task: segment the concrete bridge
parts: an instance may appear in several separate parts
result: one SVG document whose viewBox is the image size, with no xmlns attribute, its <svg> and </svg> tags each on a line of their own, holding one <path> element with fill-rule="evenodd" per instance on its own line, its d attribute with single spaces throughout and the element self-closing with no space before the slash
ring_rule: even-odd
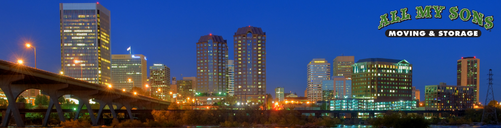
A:
<svg viewBox="0 0 501 128">
<path fill-rule="evenodd" d="M 166 109 L 170 103 L 147 96 L 135 95 L 129 92 L 125 92 L 117 89 L 109 88 L 105 86 L 90 83 L 62 75 L 6 61 L 0 60 L 0 87 L 4 92 L 9 104 L 3 117 L 1 127 L 7 127 L 9 120 L 12 116 L 18 127 L 23 127 L 24 125 L 20 112 L 19 107 L 16 103 L 16 100 L 19 95 L 26 90 L 31 89 L 37 89 L 41 90 L 42 94 L 50 96 L 50 102 L 45 114 L 43 122 L 43 126 L 47 126 L 48 120 L 53 107 L 55 107 L 59 117 L 60 121 L 65 121 L 64 112 L 58 102 L 58 98 L 64 95 L 70 94 L 79 100 L 79 105 L 75 112 L 76 112 L 75 119 L 78 119 L 83 106 L 85 105 L 90 116 L 93 125 L 97 125 L 100 118 L 102 118 L 103 109 L 107 106 L 110 108 L 111 115 L 115 118 L 117 118 L 117 113 L 113 107 L 114 105 L 118 108 L 125 107 L 128 115 L 132 115 L 132 108 L 139 110 L 143 109 L 147 110 L 160 109 Z M 89 99 L 94 99 L 100 106 L 96 117 L 92 115 L 96 112 L 93 111 L 89 103 Z M 133 117 L 129 116 L 132 121 Z"/>
</svg>

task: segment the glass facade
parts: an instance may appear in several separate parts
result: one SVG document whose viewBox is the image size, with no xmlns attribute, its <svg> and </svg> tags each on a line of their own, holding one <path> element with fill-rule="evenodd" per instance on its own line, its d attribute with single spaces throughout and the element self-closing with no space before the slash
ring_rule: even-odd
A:
<svg viewBox="0 0 501 128">
<path fill-rule="evenodd" d="M 235 92 L 234 91 L 234 72 L 235 70 L 234 65 L 234 61 L 232 60 L 228 60 L 228 64 L 227 67 L 228 67 L 227 71 L 228 71 L 227 75 L 228 81 L 227 79 L 228 83 L 228 94 L 231 96 L 233 96 Z"/>
<path fill-rule="evenodd" d="M 170 68 L 163 64 L 155 64 L 152 66 L 150 66 L 150 77 L 149 81 L 152 88 L 152 94 L 156 96 L 163 100 L 169 100 L 170 82 Z"/>
<path fill-rule="evenodd" d="M 284 88 L 282 87 L 279 87 L 275 88 L 275 96 L 278 102 L 280 102 L 284 100 Z"/>
<path fill-rule="evenodd" d="M 100 4 L 92 3 L 60 3 L 60 17 L 61 47 L 61 61 L 62 71 L 65 75 L 92 83 L 104 85 L 111 84 L 111 77 L 110 60 L 111 56 L 110 49 L 110 12 Z"/>
<path fill-rule="evenodd" d="M 333 76 L 332 79 L 334 81 L 335 93 L 334 97 L 337 99 L 350 98 L 352 98 L 351 91 L 352 90 L 351 85 L 351 78 L 349 78 L 342 76 Z"/>
<path fill-rule="evenodd" d="M 146 57 L 140 54 L 133 55 L 127 54 L 123 55 L 112 55 L 112 82 L 113 87 L 120 90 L 124 89 L 127 91 L 131 90 L 134 87 L 138 87 L 144 89 L 148 89 L 144 86 L 149 83 L 147 83 L 147 68 Z"/>
<path fill-rule="evenodd" d="M 348 98 L 350 99 L 340 99 L 330 100 L 330 110 L 343 110 L 352 111 L 356 110 L 371 111 L 375 111 L 394 110 L 403 111 L 408 110 L 412 110 L 417 108 L 417 101 L 411 100 L 397 101 L 377 102 L 373 99 L 352 99 Z"/>
<path fill-rule="evenodd" d="M 220 92 L 227 93 L 228 86 L 227 77 L 227 72 L 228 56 L 227 41 L 220 36 L 209 34 L 211 35 L 207 35 L 200 37 L 200 38 L 196 45 L 197 47 L 197 84 L 196 91 L 204 93 L 218 93 Z"/>
<path fill-rule="evenodd" d="M 373 98 L 377 101 L 393 101 L 408 100 L 412 100 L 412 64 L 405 60 L 401 60 L 378 58 L 370 58 L 368 59 L 362 59 L 353 65 L 352 86 L 352 92 L 353 98 Z"/>
<path fill-rule="evenodd" d="M 252 99 L 257 99 L 258 102 L 263 102 L 265 98 L 266 92 L 266 39 L 266 33 L 261 30 L 263 29 L 256 27 L 249 26 L 247 27 L 243 27 L 238 29 L 234 36 L 234 54 L 235 76 L 235 93 L 241 101 L 245 101 L 248 102 Z"/>
<path fill-rule="evenodd" d="M 308 100 L 314 102 L 323 100 L 322 92 L 322 81 L 326 80 L 330 80 L 330 63 L 328 63 L 325 59 L 321 58 L 317 58 L 310 61 L 310 62 L 307 66 L 307 85 L 308 83 L 307 90 L 307 96 Z"/>
<path fill-rule="evenodd" d="M 336 91 L 334 87 L 334 81 L 332 80 L 323 80 L 322 83 L 322 92 L 323 100 L 325 100 L 325 101 L 334 99 L 335 93 Z"/>
</svg>

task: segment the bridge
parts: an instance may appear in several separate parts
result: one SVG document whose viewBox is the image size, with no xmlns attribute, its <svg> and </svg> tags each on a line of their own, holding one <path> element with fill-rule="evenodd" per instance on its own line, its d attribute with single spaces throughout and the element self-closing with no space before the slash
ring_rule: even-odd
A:
<svg viewBox="0 0 501 128">
<path fill-rule="evenodd" d="M 20 111 L 19 106 L 16 102 L 16 100 L 21 93 L 29 89 L 37 89 L 41 90 L 42 94 L 49 96 L 50 101 L 43 120 L 43 126 L 47 126 L 49 116 L 55 106 L 60 121 L 64 122 L 65 120 L 63 110 L 58 102 L 58 98 L 64 95 L 71 95 L 78 99 L 79 104 L 75 111 L 75 119 L 79 118 L 80 113 L 84 113 L 81 108 L 85 105 L 90 116 L 93 126 L 97 125 L 100 118 L 102 118 L 103 110 L 108 105 L 109 110 L 113 118 L 118 118 L 114 106 L 119 109 L 124 107 L 131 120 L 133 119 L 132 112 L 132 108 L 139 110 L 165 109 L 171 103 L 143 95 L 136 95 L 130 92 L 126 92 L 116 89 L 75 79 L 74 78 L 18 64 L 6 61 L 0 60 L 0 87 L 4 92 L 8 102 L 9 103 L 2 119 L 1 127 L 8 127 L 9 119 L 12 117 L 19 128 L 25 126 Z M 96 113 L 91 107 L 89 103 L 89 99 L 93 99 L 99 104 L 99 108 L 97 112 L 97 117 L 93 115 Z"/>
</svg>

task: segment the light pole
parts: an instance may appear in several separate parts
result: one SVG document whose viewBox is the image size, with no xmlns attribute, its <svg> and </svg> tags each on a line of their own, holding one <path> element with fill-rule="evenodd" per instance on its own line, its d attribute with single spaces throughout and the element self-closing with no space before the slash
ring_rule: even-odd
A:
<svg viewBox="0 0 501 128">
<path fill-rule="evenodd" d="M 28 48 L 33 47 L 34 51 L 35 67 L 35 70 L 37 68 L 37 64 L 36 59 L 37 61 L 36 56 L 36 47 L 35 47 L 28 43 L 26 43 L 26 47 Z"/>
<path fill-rule="evenodd" d="M 80 64 L 81 74 L 81 80 L 84 80 L 82 79 L 83 77 L 83 68 L 81 63 L 82 62 L 78 60 L 74 60 L 75 65 L 76 64 Z"/>
</svg>

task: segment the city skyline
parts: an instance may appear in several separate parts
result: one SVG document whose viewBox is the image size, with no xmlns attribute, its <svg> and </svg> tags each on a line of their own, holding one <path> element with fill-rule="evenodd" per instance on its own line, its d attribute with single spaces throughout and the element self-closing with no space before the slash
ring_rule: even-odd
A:
<svg viewBox="0 0 501 128">
<path fill-rule="evenodd" d="M 285 87 L 286 92 L 292 91 L 301 94 L 305 84 L 304 79 L 304 64 L 313 58 L 326 58 L 329 62 L 338 55 L 345 54 L 361 59 L 373 57 L 404 59 L 409 60 L 417 70 L 414 76 L 413 83 L 418 89 L 423 90 L 425 85 L 431 85 L 439 82 L 454 83 L 456 75 L 453 75 L 456 69 L 454 63 L 461 57 L 472 56 L 476 56 L 482 59 L 482 67 L 480 73 L 480 101 L 485 98 L 487 70 L 492 67 L 496 74 L 495 64 L 500 63 L 496 58 L 499 51 L 483 52 L 493 49 L 486 40 L 496 41 L 491 38 L 498 33 L 495 28 L 490 32 L 486 31 L 480 39 L 437 39 L 444 42 L 440 46 L 432 47 L 438 42 L 431 43 L 429 39 L 417 39 L 422 42 L 397 43 L 403 39 L 381 39 L 383 45 L 397 45 L 391 48 L 404 47 L 408 45 L 428 45 L 432 48 L 425 48 L 421 47 L 404 50 L 398 50 L 373 54 L 369 54 L 372 50 L 367 48 L 353 49 L 354 51 L 341 50 L 328 52 L 315 50 L 308 47 L 287 46 L 287 51 L 280 50 L 281 46 L 288 41 L 276 41 L 286 39 L 283 33 L 287 33 L 288 29 L 279 29 L 270 25 L 255 21 L 228 25 L 228 28 L 208 27 L 194 33 L 189 34 L 183 33 L 192 37 L 205 34 L 211 33 L 224 33 L 223 37 L 230 37 L 236 28 L 249 25 L 257 26 L 266 30 L 270 34 L 278 36 L 269 39 L 276 44 L 270 44 L 269 48 L 269 71 L 267 93 L 273 94 L 273 89 L 280 86 Z M 19 30 L 14 30 L 13 34 L 9 33 L 1 37 L 13 43 L 2 43 L 2 53 L 8 56 L 1 57 L 2 60 L 14 61 L 18 58 L 12 56 L 23 57 L 27 65 L 32 65 L 33 63 L 31 54 L 20 45 L 25 44 L 18 40 L 31 37 L 30 41 L 39 49 L 39 58 L 38 68 L 54 72 L 59 72 L 57 64 L 60 60 L 48 58 L 52 56 L 56 56 L 60 54 L 58 49 L 53 47 L 58 47 L 58 34 L 57 13 L 55 13 L 56 17 L 56 23 L 46 23 L 57 27 L 43 30 L 55 30 L 55 32 L 40 33 L 43 32 L 32 28 L 25 28 L 23 27 Z M 170 62 L 165 64 L 170 66 L 175 72 L 173 76 L 179 76 L 179 74 L 185 74 L 185 76 L 195 76 L 194 68 L 193 44 L 193 38 L 184 38 L 182 42 L 189 45 L 176 45 L 169 42 L 165 43 L 191 52 L 168 51 L 173 55 L 167 58 L 159 57 L 151 57 L 155 53 L 138 43 L 134 44 L 133 41 L 126 41 L 127 35 L 122 32 L 125 28 L 112 25 L 112 31 L 117 33 L 112 33 L 112 54 L 126 54 L 125 48 L 131 45 L 136 49 L 135 53 L 140 53 L 149 56 L 149 59 L 153 59 L 153 63 L 162 62 Z M 477 29 L 478 26 L 460 22 L 440 21 L 431 19 L 429 20 L 421 20 L 403 23 L 398 25 L 389 26 L 388 28 L 405 27 L 416 25 L 420 25 L 424 26 L 428 23 L 432 23 L 431 27 L 451 23 L 448 27 L 472 28 Z M 478 46 L 474 46 L 474 50 L 461 52 L 453 51 L 443 51 L 439 50 L 429 53 L 422 53 L 427 50 L 435 50 L 444 46 L 455 48 L 455 46 L 448 46 L 450 41 L 460 45 L 467 45 L 472 41 L 484 42 L 486 45 Z M 386 7 L 373 13 L 363 15 L 369 17 L 375 17 L 361 23 L 371 23 L 379 20 L 377 16 L 387 12 L 389 8 L 411 7 L 424 4 L 422 3 L 414 4 L 398 4 Z M 114 14 L 118 12 L 123 11 L 116 5 L 105 2 L 100 2 L 106 7 L 110 6 L 111 10 L 114 15 L 112 18 L 125 18 Z M 490 11 L 488 7 L 483 7 L 473 4 L 468 6 L 471 8 L 480 9 L 484 12 L 488 12 L 495 16 L 496 11 Z M 363 35 L 376 39 L 387 38 L 382 34 L 378 37 L 367 35 Z M 282 65 L 281 61 L 289 61 L 290 58 L 296 60 L 290 60 L 292 65 Z M 377 43 L 367 43 L 363 45 L 378 47 Z M 353 39 L 353 44 L 368 40 Z M 318 43 L 324 47 L 334 47 L 326 43 Z M 367 26 L 360 25 L 365 28 L 375 29 L 372 24 Z M 501 80 L 498 75 L 494 75 L 494 84 L 497 80 Z M 428 64 L 424 61 L 433 61 L 441 63 Z M 184 58 L 178 64 L 171 62 Z M 57 6 L 58 3 L 50 3 L 50 7 Z M 176 57 L 178 53 L 190 55 Z M 50 11 L 40 11 L 47 15 L 53 15 L 48 13 Z M 303 52 L 291 52 L 294 50 L 306 50 Z M 113 25 L 120 20 L 111 20 Z M 335 32 L 336 36 L 342 37 L 342 34 Z M 162 45 L 159 43 L 146 43 L 153 45 Z M 303 55 L 298 54 L 308 52 L 314 53 Z M 344 31 L 354 33 L 352 30 L 344 29 Z M 384 32 L 374 30 L 373 33 L 382 33 Z M 465 4 L 458 3 L 457 6 L 465 6 Z M 28 30 L 29 35 L 21 32 Z M 317 35 L 316 38 L 328 35 Z M 307 40 L 299 38 L 299 42 Z M 175 34 L 169 33 L 171 35 L 175 38 Z M 399 54 L 393 54 L 397 52 L 404 52 Z M 27 15 L 32 15 L 26 13 L 20 12 Z M 47 37 L 40 37 L 40 34 Z M 49 37 L 54 36 L 55 40 Z M 499 46 L 499 44 L 493 44 L 492 45 Z M 48 21 L 42 21 L 43 24 Z M 147 31 L 141 29 L 135 30 Z M 293 62 L 299 62 L 297 65 Z M 228 42 L 232 42 L 231 38 Z M 9 23 L 9 21 L 3 21 Z"/>
</svg>

